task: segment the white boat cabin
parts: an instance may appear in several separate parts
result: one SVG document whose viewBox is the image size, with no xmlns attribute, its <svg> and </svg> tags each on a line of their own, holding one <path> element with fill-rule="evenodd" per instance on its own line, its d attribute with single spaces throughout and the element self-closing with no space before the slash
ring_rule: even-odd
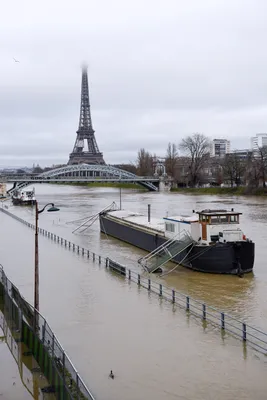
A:
<svg viewBox="0 0 267 400">
<path fill-rule="evenodd" d="M 222 242 L 232 242 L 246 240 L 246 238 L 239 226 L 239 216 L 243 213 L 236 212 L 232 209 L 231 211 L 223 210 L 211 210 L 208 209 L 195 213 L 190 217 L 179 216 L 175 217 L 164 217 L 165 225 L 165 236 L 169 238 L 176 238 L 177 240 L 182 239 L 186 231 L 194 240 L 203 244 L 208 244 L 219 241 Z"/>
</svg>

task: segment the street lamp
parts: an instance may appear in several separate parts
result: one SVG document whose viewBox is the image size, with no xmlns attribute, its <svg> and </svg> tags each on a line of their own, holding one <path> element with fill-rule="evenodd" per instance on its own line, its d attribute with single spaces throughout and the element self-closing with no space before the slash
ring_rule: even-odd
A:
<svg viewBox="0 0 267 400">
<path fill-rule="evenodd" d="M 34 306 L 35 310 L 39 311 L 39 259 L 38 238 L 38 218 L 39 214 L 43 212 L 46 208 L 48 206 L 52 206 L 46 211 L 50 212 L 59 211 L 59 208 L 55 207 L 54 203 L 50 203 L 46 204 L 43 208 L 39 210 L 38 207 L 38 203 L 36 200 L 35 207 L 35 275 L 34 296 Z"/>
</svg>

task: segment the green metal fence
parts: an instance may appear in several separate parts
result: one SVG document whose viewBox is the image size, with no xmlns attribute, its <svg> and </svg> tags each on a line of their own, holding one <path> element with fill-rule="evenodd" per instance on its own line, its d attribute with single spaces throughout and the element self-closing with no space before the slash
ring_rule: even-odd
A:
<svg viewBox="0 0 267 400">
<path fill-rule="evenodd" d="M 54 392 L 57 399 L 62 400 L 86 400 L 84 399 L 94 400 L 94 397 L 83 381 L 56 337 L 49 326 L 45 318 L 30 305 L 20 294 L 18 290 L 7 277 L 2 267 L 0 265 L 0 296 L 11 323 L 13 329 L 17 334 L 17 339 L 26 344 L 35 359 L 39 365 L 41 370 L 50 384 L 49 391 Z"/>
</svg>

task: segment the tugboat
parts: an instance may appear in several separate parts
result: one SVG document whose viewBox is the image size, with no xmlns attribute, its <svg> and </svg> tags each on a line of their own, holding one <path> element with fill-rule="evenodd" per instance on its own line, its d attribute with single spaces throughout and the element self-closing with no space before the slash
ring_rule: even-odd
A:
<svg viewBox="0 0 267 400">
<path fill-rule="evenodd" d="M 119 239 L 149 252 L 147 256 L 140 258 L 139 262 L 147 272 L 156 272 L 169 260 L 196 271 L 213 273 L 241 275 L 253 271 L 255 246 L 254 242 L 246 237 L 239 226 L 239 218 L 242 213 L 231 210 L 216 210 L 206 209 L 198 212 L 193 212 L 193 216 L 185 216 L 167 217 L 160 219 L 150 219 L 150 212 L 148 218 L 143 215 L 122 210 L 116 211 L 105 211 L 99 214 L 101 232 Z"/>
<path fill-rule="evenodd" d="M 15 205 L 29 205 L 31 206 L 35 204 L 36 202 L 35 194 L 35 190 L 34 189 L 31 191 L 25 191 L 15 190 L 12 195 L 12 203 Z"/>
</svg>

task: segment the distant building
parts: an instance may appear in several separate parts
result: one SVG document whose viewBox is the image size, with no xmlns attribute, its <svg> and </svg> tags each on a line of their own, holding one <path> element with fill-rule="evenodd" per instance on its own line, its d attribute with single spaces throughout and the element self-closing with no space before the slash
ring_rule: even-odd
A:
<svg viewBox="0 0 267 400">
<path fill-rule="evenodd" d="M 259 147 L 267 146 L 267 133 L 259 133 L 255 135 L 257 136 L 251 138 L 251 148 L 253 151 L 257 151 Z"/>
<path fill-rule="evenodd" d="M 240 159 L 246 160 L 247 159 L 252 155 L 252 150 L 248 149 L 240 149 L 242 150 L 238 149 L 240 150 L 235 150 L 230 153 L 233 154 Z"/>
<path fill-rule="evenodd" d="M 213 139 L 213 140 L 211 143 L 211 156 L 214 157 L 223 157 L 227 154 L 230 153 L 230 141 L 226 139 Z"/>
</svg>

